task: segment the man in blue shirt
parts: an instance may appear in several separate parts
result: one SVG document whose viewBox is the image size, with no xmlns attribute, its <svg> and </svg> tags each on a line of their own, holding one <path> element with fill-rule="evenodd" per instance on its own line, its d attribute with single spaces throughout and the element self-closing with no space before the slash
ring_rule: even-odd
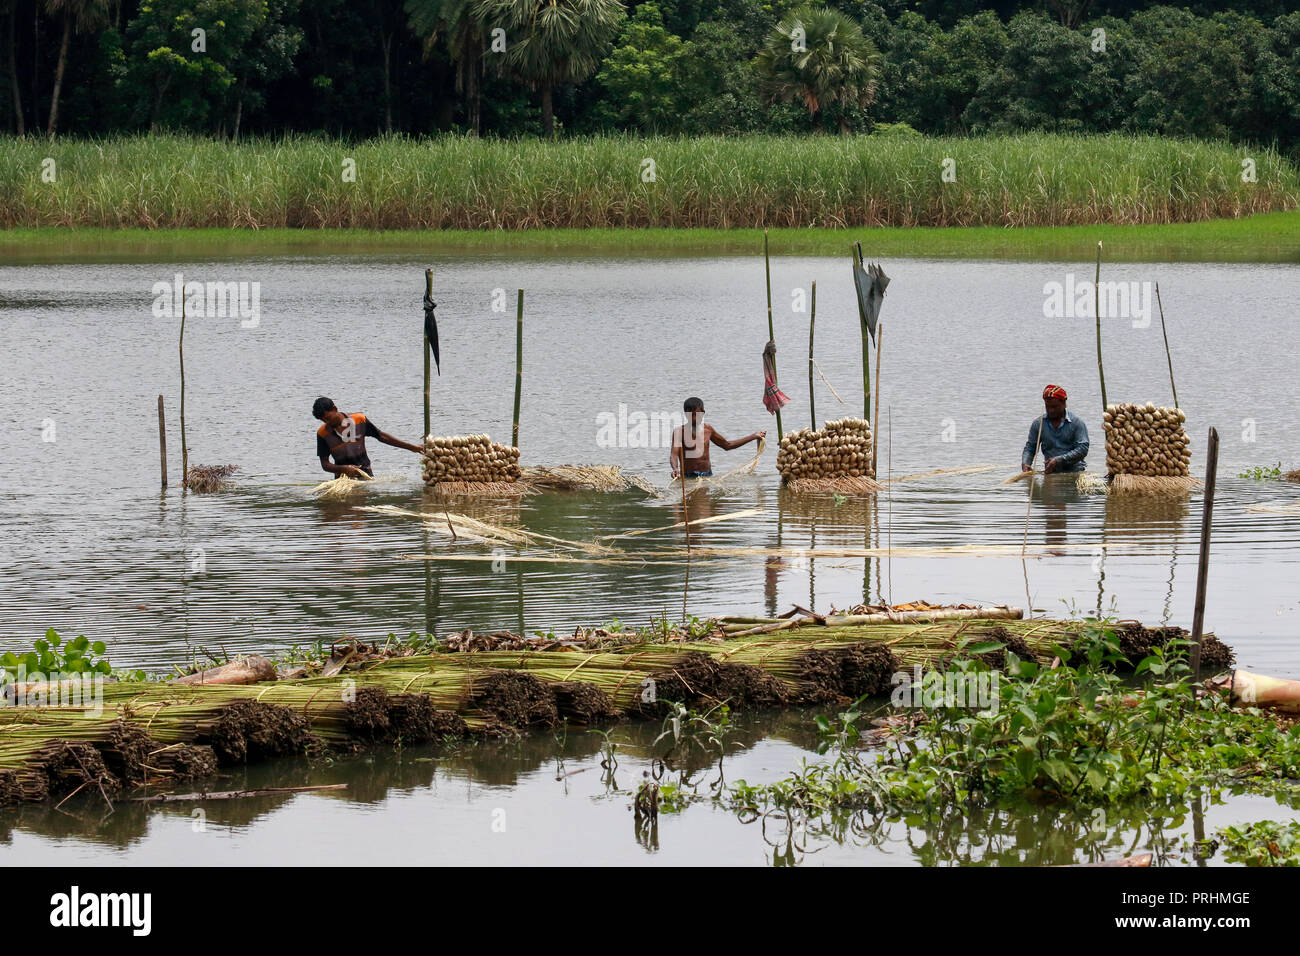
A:
<svg viewBox="0 0 1300 956">
<path fill-rule="evenodd" d="M 1047 385 L 1043 393 L 1045 412 L 1044 417 L 1031 423 L 1028 439 L 1022 455 L 1022 472 L 1032 472 L 1037 450 L 1040 446 L 1045 460 L 1045 473 L 1080 472 L 1085 470 L 1085 461 L 1089 448 L 1089 439 L 1086 426 L 1082 420 L 1068 413 L 1066 409 L 1067 392 L 1059 386 Z"/>
</svg>

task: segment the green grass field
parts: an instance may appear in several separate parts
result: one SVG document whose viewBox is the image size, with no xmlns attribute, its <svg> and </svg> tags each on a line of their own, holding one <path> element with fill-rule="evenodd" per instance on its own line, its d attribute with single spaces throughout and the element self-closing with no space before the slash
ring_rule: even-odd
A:
<svg viewBox="0 0 1300 956">
<path fill-rule="evenodd" d="M 563 141 L 387 138 L 355 144 L 308 138 L 230 142 L 162 135 L 99 141 L 0 138 L 0 227 L 434 230 L 631 229 L 862 229 L 868 227 L 1028 227 L 1186 223 L 1300 208 L 1300 171 L 1273 152 L 1212 143 L 1149 137 L 1028 134 L 985 138 L 833 137 L 580 138 Z M 954 254 L 949 240 L 918 233 L 906 250 L 916 254 Z M 841 249 L 844 238 L 812 238 L 800 251 Z M 1001 231 L 956 241 L 966 254 Z M 696 236 L 656 239 L 656 244 L 681 246 L 709 240 Z M 1243 157 L 1254 161 L 1255 182 L 1242 182 Z M 752 242 L 728 232 L 728 241 Z"/>
<path fill-rule="evenodd" d="M 554 256 L 586 254 L 644 256 L 762 254 L 761 229 L 559 229 L 520 231 L 424 231 L 192 229 L 188 230 L 23 228 L 0 231 L 0 255 L 9 262 L 110 261 L 176 261 L 196 258 L 242 258 L 256 255 L 400 253 L 482 253 Z M 1185 224 L 1120 226 L 1110 225 L 1008 228 L 986 227 L 952 228 L 772 229 L 771 246 L 774 255 L 848 255 L 850 241 L 860 241 L 869 257 L 912 257 L 1092 261 L 1097 240 L 1104 241 L 1106 261 L 1179 261 L 1300 262 L 1300 211 Z"/>
</svg>

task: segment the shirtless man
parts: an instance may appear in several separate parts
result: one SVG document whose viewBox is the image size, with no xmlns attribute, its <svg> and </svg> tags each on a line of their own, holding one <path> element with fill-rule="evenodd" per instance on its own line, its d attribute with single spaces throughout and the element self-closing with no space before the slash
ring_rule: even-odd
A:
<svg viewBox="0 0 1300 956">
<path fill-rule="evenodd" d="M 711 443 L 724 450 L 731 450 L 765 437 L 765 431 L 756 432 L 740 440 L 730 441 L 721 436 L 714 428 L 704 422 L 704 407 L 701 399 L 694 397 L 686 399 L 683 408 L 688 422 L 674 431 L 670 459 L 672 477 L 676 479 L 684 469 L 687 478 L 711 477 L 712 472 L 709 454 Z"/>
</svg>

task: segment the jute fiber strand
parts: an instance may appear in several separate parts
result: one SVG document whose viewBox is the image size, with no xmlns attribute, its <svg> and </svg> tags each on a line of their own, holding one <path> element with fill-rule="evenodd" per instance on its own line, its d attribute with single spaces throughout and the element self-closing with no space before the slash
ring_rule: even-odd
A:
<svg viewBox="0 0 1300 956">
<path fill-rule="evenodd" d="M 1199 483 L 1190 474 L 1190 440 L 1184 427 L 1186 416 L 1180 409 L 1128 403 L 1108 405 L 1104 416 L 1107 469 L 1112 478 L 1111 491 L 1135 494 L 1184 494 Z"/>
<path fill-rule="evenodd" d="M 533 491 L 588 491 L 614 493 L 638 490 L 657 497 L 662 492 L 645 478 L 631 473 L 624 473 L 620 466 L 563 464 L 552 466 L 531 466 L 523 468 L 521 481 Z"/>
</svg>

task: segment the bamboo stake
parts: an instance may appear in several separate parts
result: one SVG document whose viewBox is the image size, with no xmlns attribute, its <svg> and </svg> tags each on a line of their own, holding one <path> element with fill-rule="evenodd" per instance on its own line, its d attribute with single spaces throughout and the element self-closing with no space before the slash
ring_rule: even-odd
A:
<svg viewBox="0 0 1300 956">
<path fill-rule="evenodd" d="M 183 347 L 183 341 L 186 313 L 184 286 L 182 285 L 181 293 L 182 305 L 182 317 L 179 338 L 180 390 L 180 409 L 179 413 L 182 445 L 182 489 L 186 487 L 188 476 L 188 452 L 185 423 L 185 377 Z"/>
<path fill-rule="evenodd" d="M 1172 360 L 1167 335 L 1166 325 L 1163 310 L 1158 283 L 1156 283 L 1155 288 L 1160 313 L 1163 339 L 1166 353 L 1174 404 L 1175 409 L 1179 407 L 1172 365 Z"/>
<path fill-rule="evenodd" d="M 166 441 L 164 411 L 164 400 L 163 395 L 159 394 L 157 399 L 160 453 L 161 479 L 161 488 L 166 489 L 168 484 L 167 467 Z"/>
<path fill-rule="evenodd" d="M 767 318 L 769 330 L 769 341 L 775 343 L 771 298 L 770 260 L 767 228 L 764 232 L 764 245 L 767 309 Z M 779 444 L 783 434 L 781 412 L 779 408 L 775 412 Z M 777 374 L 774 360 L 773 375 L 775 384 L 777 382 Z"/>
<path fill-rule="evenodd" d="M 521 401 L 522 379 L 522 343 L 524 296 L 524 289 L 519 289 L 517 295 L 516 352 L 516 377 L 514 399 L 512 441 L 513 447 L 519 449 L 519 428 Z"/>
<path fill-rule="evenodd" d="M 1108 407 L 1106 393 L 1102 355 L 1101 322 L 1099 303 L 1099 292 L 1100 270 L 1102 250 L 1102 242 L 1098 240 L 1097 249 L 1097 257 L 1094 287 L 1094 305 L 1097 353 L 1101 395 L 1104 413 Z"/>
<path fill-rule="evenodd" d="M 1211 426 L 1208 432 L 1206 469 L 1197 581 L 1192 632 L 1191 666 L 1194 680 L 1199 682 L 1205 605 L 1215 484 L 1219 443 L 1218 430 Z"/>
<path fill-rule="evenodd" d="M 427 328 L 422 321 L 423 357 L 423 381 L 424 389 L 423 396 L 424 404 L 423 408 L 424 436 L 431 435 L 430 395 L 431 365 L 431 353 L 432 345 L 428 337 Z M 425 273 L 426 283 L 426 299 L 431 301 L 433 288 L 432 277 L 432 269 L 428 268 Z"/>
<path fill-rule="evenodd" d="M 872 472 L 873 478 L 877 472 L 878 454 L 878 442 L 876 437 L 878 433 L 880 401 L 880 363 L 881 349 L 883 342 L 883 322 L 877 324 L 876 343 L 876 377 L 875 390 L 876 419 L 872 429 L 873 442 L 872 447 Z"/>
<path fill-rule="evenodd" d="M 817 428 L 817 420 L 815 412 L 814 373 L 814 338 L 816 303 L 816 283 L 814 280 L 811 285 L 811 308 L 809 338 L 809 363 L 808 370 L 811 426 L 815 431 Z"/>
<path fill-rule="evenodd" d="M 863 368 L 864 412 L 864 420 L 872 421 L 871 410 L 870 379 L 869 346 L 868 331 L 864 324 L 860 323 L 861 344 Z M 862 263 L 860 244 L 854 244 L 852 250 L 856 264 L 860 267 Z"/>
</svg>

